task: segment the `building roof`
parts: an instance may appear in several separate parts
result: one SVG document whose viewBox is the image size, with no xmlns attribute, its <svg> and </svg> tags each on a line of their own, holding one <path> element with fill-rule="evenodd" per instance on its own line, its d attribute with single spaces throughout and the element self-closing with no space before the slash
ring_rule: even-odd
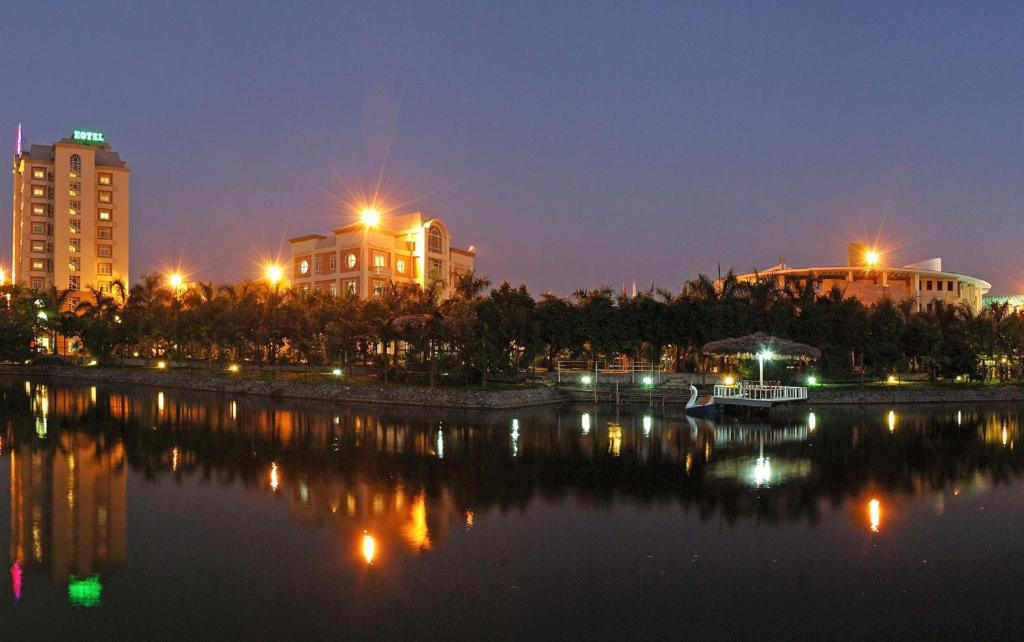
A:
<svg viewBox="0 0 1024 642">
<path fill-rule="evenodd" d="M 472 251 L 458 248 L 451 246 L 450 249 L 451 252 L 468 256 L 475 257 L 476 253 Z"/>
<path fill-rule="evenodd" d="M 296 243 L 305 241 L 310 240 L 322 240 L 328 237 L 322 235 L 316 234 L 308 234 L 306 235 L 289 239 L 289 243 Z"/>
<path fill-rule="evenodd" d="M 881 266 L 870 269 L 874 272 L 884 272 L 892 276 L 902 276 L 918 275 L 936 278 L 954 278 L 975 283 L 986 292 L 991 288 L 991 284 L 979 278 L 957 273 L 926 269 L 912 264 L 905 266 Z M 846 273 L 851 271 L 860 272 L 866 272 L 865 266 L 815 266 L 795 268 L 782 268 L 777 265 L 762 271 L 738 275 L 737 278 L 750 279 L 772 275 L 792 275 L 797 276 L 813 272 L 820 273 Z"/>
<path fill-rule="evenodd" d="M 68 139 L 63 139 L 62 143 L 78 145 L 84 147 L 91 147 L 95 149 L 95 165 L 101 167 L 125 168 L 128 165 L 120 158 L 118 153 L 109 149 L 109 145 L 106 149 L 88 145 L 82 145 L 75 141 Z M 53 162 L 53 146 L 32 144 L 28 150 L 23 151 L 23 157 L 31 161 L 38 161 Z"/>
</svg>

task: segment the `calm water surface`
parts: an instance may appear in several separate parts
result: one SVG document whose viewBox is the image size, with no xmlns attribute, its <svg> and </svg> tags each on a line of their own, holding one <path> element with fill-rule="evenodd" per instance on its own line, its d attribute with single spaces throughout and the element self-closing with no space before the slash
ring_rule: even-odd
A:
<svg viewBox="0 0 1024 642">
<path fill-rule="evenodd" d="M 242 637 L 261 639 L 602 639 L 856 637 L 1006 637 L 1018 634 L 1020 588 L 1024 583 L 1024 496 L 1020 406 L 798 408 L 762 421 L 695 422 L 682 417 L 569 408 L 486 414 L 370 409 L 202 395 L 181 391 L 0 378 L 0 529 L 8 556 L 0 596 L 0 629 L 6 639 Z"/>
</svg>

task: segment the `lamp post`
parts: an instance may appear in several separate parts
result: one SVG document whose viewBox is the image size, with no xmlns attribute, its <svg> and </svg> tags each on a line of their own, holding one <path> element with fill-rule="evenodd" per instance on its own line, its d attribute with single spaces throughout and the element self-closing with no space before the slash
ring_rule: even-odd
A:
<svg viewBox="0 0 1024 642">
<path fill-rule="evenodd" d="M 765 360 L 769 360 L 773 357 L 773 353 L 767 349 L 763 349 L 763 350 L 757 353 L 757 356 L 759 364 L 759 383 L 762 387 L 764 384 L 764 364 Z"/>
</svg>

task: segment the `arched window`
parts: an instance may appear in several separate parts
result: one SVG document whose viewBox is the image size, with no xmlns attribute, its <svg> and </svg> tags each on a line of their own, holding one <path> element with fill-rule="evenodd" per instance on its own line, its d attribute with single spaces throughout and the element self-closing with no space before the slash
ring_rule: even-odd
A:
<svg viewBox="0 0 1024 642">
<path fill-rule="evenodd" d="M 428 250 L 433 253 L 440 254 L 443 252 L 443 241 L 441 232 L 438 228 L 433 226 L 429 229 Z"/>
<path fill-rule="evenodd" d="M 72 154 L 69 160 L 70 170 L 70 174 L 69 172 L 71 178 L 78 178 L 81 174 L 81 157 L 77 154 Z"/>
</svg>

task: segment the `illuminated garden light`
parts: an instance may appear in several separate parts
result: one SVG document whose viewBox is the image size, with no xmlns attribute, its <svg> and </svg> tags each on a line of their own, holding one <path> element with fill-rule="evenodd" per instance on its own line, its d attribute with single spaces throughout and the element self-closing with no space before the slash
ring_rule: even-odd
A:
<svg viewBox="0 0 1024 642">
<path fill-rule="evenodd" d="M 887 378 L 887 383 L 890 384 L 896 384 L 897 380 L 895 375 L 889 375 Z"/>
<path fill-rule="evenodd" d="M 650 376 L 645 376 L 642 378 L 642 382 L 644 386 L 649 386 L 653 385 L 653 378 Z"/>
<path fill-rule="evenodd" d="M 732 375 L 728 375 L 723 378 L 723 384 L 729 386 L 734 385 L 735 383 L 735 379 Z"/>
<path fill-rule="evenodd" d="M 238 373 L 240 370 L 240 366 L 237 364 L 230 364 L 228 368 L 229 372 L 234 373 Z"/>
<path fill-rule="evenodd" d="M 165 369 L 167 365 L 165 361 L 158 361 L 156 365 L 157 370 L 158 369 Z"/>
<path fill-rule="evenodd" d="M 807 378 L 807 385 L 809 386 L 813 386 L 817 385 L 817 378 L 813 375 L 809 375 Z"/>
<path fill-rule="evenodd" d="M 340 368 L 334 368 L 331 372 L 332 375 L 337 376 L 341 376 L 342 374 L 342 369 Z"/>
<path fill-rule="evenodd" d="M 581 377 L 581 383 L 584 385 L 590 385 L 592 382 L 592 377 L 588 375 L 585 375 Z"/>
</svg>

